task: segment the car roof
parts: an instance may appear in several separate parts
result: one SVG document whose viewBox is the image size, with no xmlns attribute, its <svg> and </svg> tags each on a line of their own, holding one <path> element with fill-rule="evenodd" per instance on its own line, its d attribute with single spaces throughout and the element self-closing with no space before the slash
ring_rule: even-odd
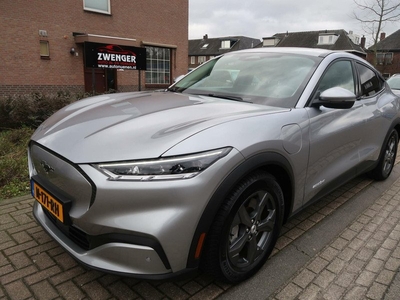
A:
<svg viewBox="0 0 400 300">
<path fill-rule="evenodd" d="M 292 47 L 267 47 L 263 48 L 256 48 L 243 50 L 229 53 L 245 52 L 249 53 L 253 52 L 258 53 L 278 53 L 299 54 L 319 57 L 324 57 L 332 53 L 347 53 L 343 51 L 335 51 L 317 48 L 312 48 Z"/>
</svg>

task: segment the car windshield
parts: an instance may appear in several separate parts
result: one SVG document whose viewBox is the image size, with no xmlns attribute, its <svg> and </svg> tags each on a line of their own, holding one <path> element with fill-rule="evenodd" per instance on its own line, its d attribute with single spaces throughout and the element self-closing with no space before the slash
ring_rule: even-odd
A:
<svg viewBox="0 0 400 300">
<path fill-rule="evenodd" d="M 392 88 L 390 89 L 400 90 L 400 76 L 396 76 L 389 78 L 387 81 L 388 85 Z"/>
<path fill-rule="evenodd" d="M 291 108 L 295 106 L 305 86 L 321 59 L 322 58 L 293 54 L 244 52 L 240 53 L 231 53 L 211 60 L 193 71 L 174 85 L 169 88 L 170 91 L 183 93 L 216 97 L 237 101 L 243 101 L 272 106 Z"/>
</svg>

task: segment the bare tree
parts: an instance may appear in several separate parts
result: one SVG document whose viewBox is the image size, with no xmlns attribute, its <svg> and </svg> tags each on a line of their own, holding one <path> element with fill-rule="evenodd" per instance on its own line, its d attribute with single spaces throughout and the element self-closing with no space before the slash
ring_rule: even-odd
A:
<svg viewBox="0 0 400 300">
<path fill-rule="evenodd" d="M 353 0 L 358 7 L 357 12 L 355 11 L 353 12 L 355 19 L 361 22 L 363 26 L 366 33 L 371 35 L 373 43 L 374 59 L 374 64 L 376 65 L 377 48 L 377 44 L 379 41 L 380 34 L 382 30 L 387 22 L 394 22 L 400 20 L 400 0 Z"/>
</svg>

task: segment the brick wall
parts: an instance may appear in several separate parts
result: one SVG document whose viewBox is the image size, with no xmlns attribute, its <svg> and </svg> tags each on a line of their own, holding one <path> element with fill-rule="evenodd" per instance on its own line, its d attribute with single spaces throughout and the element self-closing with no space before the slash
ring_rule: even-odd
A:
<svg viewBox="0 0 400 300">
<path fill-rule="evenodd" d="M 44 90 L 58 90 L 71 89 L 81 91 L 84 87 L 84 76 L 83 49 L 82 44 L 76 44 L 73 34 L 75 32 L 136 39 L 137 47 L 142 47 L 142 41 L 163 44 L 176 45 L 176 60 L 172 65 L 172 77 L 186 73 L 188 52 L 188 1 L 182 0 L 171 0 L 167 1 L 155 0 L 140 1 L 136 0 L 111 0 L 111 16 L 107 15 L 83 11 L 83 0 L 62 0 L 42 1 L 20 0 L 1 0 L 0 5 L 0 21 L 3 26 L 0 35 L 0 94 Z M 126 90 L 138 86 L 138 80 L 137 71 L 116 72 L 119 88 Z M 40 39 L 48 40 L 50 47 L 50 59 L 40 59 Z M 48 37 L 39 37 L 39 30 L 47 30 Z M 70 50 L 73 46 L 76 50 L 76 55 L 71 55 Z M 144 73 L 141 80 L 144 87 Z"/>
<path fill-rule="evenodd" d="M 379 64 L 375 66 L 377 70 L 383 74 L 387 74 L 390 76 L 397 73 L 400 73 L 400 52 L 393 52 L 393 59 L 391 63 L 389 64 Z M 368 52 L 367 57 L 367 61 L 371 63 L 372 65 L 374 62 L 374 58 L 375 54 L 372 52 Z"/>
</svg>

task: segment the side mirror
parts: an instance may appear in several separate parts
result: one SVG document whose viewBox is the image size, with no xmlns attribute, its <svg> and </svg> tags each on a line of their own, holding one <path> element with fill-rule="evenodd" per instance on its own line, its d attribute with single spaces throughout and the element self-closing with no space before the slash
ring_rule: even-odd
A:
<svg viewBox="0 0 400 300">
<path fill-rule="evenodd" d="M 356 95 L 348 90 L 340 87 L 334 87 L 326 90 L 322 92 L 319 96 L 317 100 L 313 101 L 313 106 L 323 106 L 328 108 L 347 109 L 351 108 L 354 104 L 356 100 Z"/>
</svg>

